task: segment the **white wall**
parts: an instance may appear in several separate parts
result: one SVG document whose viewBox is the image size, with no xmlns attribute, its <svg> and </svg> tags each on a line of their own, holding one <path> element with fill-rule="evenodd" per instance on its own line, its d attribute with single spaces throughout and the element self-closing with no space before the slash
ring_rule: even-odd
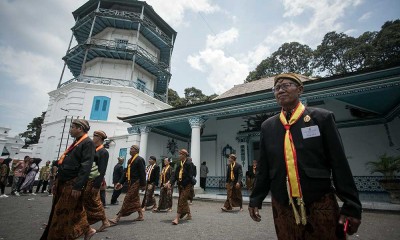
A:
<svg viewBox="0 0 400 240">
<path fill-rule="evenodd" d="M 396 156 L 400 155 L 400 119 L 396 119 L 388 124 L 393 144 L 393 146 L 389 146 L 389 142 L 387 133 L 383 124 L 350 128 L 343 128 L 339 130 L 341 135 L 348 160 L 354 176 L 367 176 L 371 175 L 365 165 L 368 161 L 376 161 L 380 155 L 385 153 Z M 376 176 L 380 176 L 380 174 L 375 174 Z"/>
</svg>

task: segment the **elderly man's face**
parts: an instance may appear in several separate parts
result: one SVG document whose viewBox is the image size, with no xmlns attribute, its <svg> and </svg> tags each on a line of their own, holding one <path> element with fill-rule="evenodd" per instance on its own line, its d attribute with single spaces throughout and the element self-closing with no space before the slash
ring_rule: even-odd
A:
<svg viewBox="0 0 400 240">
<path fill-rule="evenodd" d="M 69 132 L 71 136 L 75 138 L 80 136 L 84 134 L 83 128 L 80 126 L 75 124 L 71 124 L 71 126 Z"/>
<path fill-rule="evenodd" d="M 274 93 L 276 100 L 279 105 L 285 109 L 293 109 L 297 104 L 299 100 L 300 95 L 303 91 L 303 87 L 298 85 L 294 82 L 288 79 L 280 79 L 275 86 L 275 88 L 280 90 L 275 91 Z"/>
<path fill-rule="evenodd" d="M 139 152 L 135 149 L 137 148 L 131 147 L 130 150 L 130 155 L 133 156 Z"/>
<path fill-rule="evenodd" d="M 186 154 L 185 154 L 181 152 L 179 154 L 179 159 L 182 161 L 186 160 L 187 157 Z"/>
<path fill-rule="evenodd" d="M 169 165 L 169 161 L 168 158 L 165 158 L 164 160 L 164 164 L 165 166 Z"/>
</svg>

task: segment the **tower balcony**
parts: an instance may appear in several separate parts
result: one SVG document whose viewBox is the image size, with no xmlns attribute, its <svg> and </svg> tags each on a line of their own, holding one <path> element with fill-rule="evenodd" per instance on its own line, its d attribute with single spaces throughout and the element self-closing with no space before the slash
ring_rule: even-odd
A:
<svg viewBox="0 0 400 240">
<path fill-rule="evenodd" d="M 132 80 L 128 80 L 109 78 L 98 77 L 86 76 L 78 76 L 63 83 L 58 87 L 60 88 L 69 84 L 73 82 L 80 82 L 84 83 L 97 84 L 113 86 L 128 87 L 134 88 L 142 92 L 147 95 L 152 97 L 163 102 L 166 102 L 166 94 L 159 94 L 149 89 L 145 88 L 145 86 L 137 82 Z"/>
<path fill-rule="evenodd" d="M 173 39 L 174 35 L 170 33 L 171 37 L 165 33 L 151 20 L 151 18 L 145 15 L 141 20 L 140 13 L 111 9 L 100 8 L 95 10 L 76 22 L 76 23 L 72 30 L 76 39 L 79 44 L 84 43 L 89 37 L 91 28 L 94 20 L 92 35 L 92 37 L 104 30 L 105 28 L 110 27 L 118 29 L 133 30 L 139 30 L 139 23 L 141 23 L 140 34 L 148 40 L 160 50 L 161 59 L 169 63 L 170 53 L 173 46 Z"/>
<path fill-rule="evenodd" d="M 84 43 L 80 44 L 69 50 L 63 59 L 66 63 L 71 71 L 74 77 L 77 77 L 81 74 L 84 60 L 87 62 L 99 57 L 132 61 L 134 59 L 136 64 L 137 64 L 150 73 L 157 77 L 156 87 L 155 91 L 161 93 L 165 93 L 171 75 L 170 73 L 168 64 L 158 60 L 158 58 L 137 44 L 125 43 L 121 43 L 113 40 L 99 39 L 93 38 Z M 85 54 L 87 50 L 87 55 L 85 60 Z"/>
</svg>

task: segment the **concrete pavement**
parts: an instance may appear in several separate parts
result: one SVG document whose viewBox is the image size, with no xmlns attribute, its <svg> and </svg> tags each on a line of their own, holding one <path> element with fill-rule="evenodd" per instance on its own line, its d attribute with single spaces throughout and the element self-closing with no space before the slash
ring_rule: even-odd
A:
<svg viewBox="0 0 400 240">
<path fill-rule="evenodd" d="M 135 214 L 122 218 L 120 224 L 95 235 L 92 239 L 139 239 L 143 240 L 150 239 L 176 240 L 185 239 L 208 239 L 219 240 L 232 239 L 236 240 L 247 239 L 276 239 L 271 209 L 267 200 L 264 207 L 261 211 L 262 221 L 258 223 L 251 220 L 246 210 L 248 204 L 244 205 L 245 211 L 241 212 L 224 213 L 220 209 L 226 197 L 222 191 L 215 192 L 209 191 L 197 195 L 191 207 L 193 221 L 183 221 L 177 226 L 173 226 L 171 222 L 175 216 L 177 199 L 174 197 L 174 210 L 169 213 L 154 213 L 147 211 L 143 222 L 135 222 L 131 221 L 138 216 Z M 17 197 L 0 198 L 0 240 L 17 239 L 39 239 L 43 231 L 43 223 L 47 222 L 50 211 L 51 202 L 52 198 L 44 194 L 34 196 L 30 195 Z M 400 239 L 400 212 L 393 210 L 389 211 L 364 210 L 362 224 L 357 235 L 349 236 L 349 240 L 360 239 L 374 240 L 385 239 Z M 110 205 L 106 210 L 108 218 L 114 217 L 122 205 Z M 107 191 L 108 202 L 110 201 L 111 191 Z M 118 198 L 122 204 L 124 193 Z M 94 227 L 100 227 L 98 222 Z M 5 191 L 9 193 L 9 187 Z"/>
</svg>

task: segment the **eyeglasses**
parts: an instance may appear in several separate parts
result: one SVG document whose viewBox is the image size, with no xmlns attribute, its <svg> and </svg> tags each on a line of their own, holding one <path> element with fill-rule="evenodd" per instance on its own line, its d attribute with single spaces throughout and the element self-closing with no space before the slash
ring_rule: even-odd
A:
<svg viewBox="0 0 400 240">
<path fill-rule="evenodd" d="M 285 91 L 291 86 L 293 85 L 297 87 L 298 85 L 296 83 L 288 82 L 289 83 L 284 83 L 275 85 L 272 89 L 273 92 L 279 92 L 280 88 L 281 89 Z"/>
</svg>

